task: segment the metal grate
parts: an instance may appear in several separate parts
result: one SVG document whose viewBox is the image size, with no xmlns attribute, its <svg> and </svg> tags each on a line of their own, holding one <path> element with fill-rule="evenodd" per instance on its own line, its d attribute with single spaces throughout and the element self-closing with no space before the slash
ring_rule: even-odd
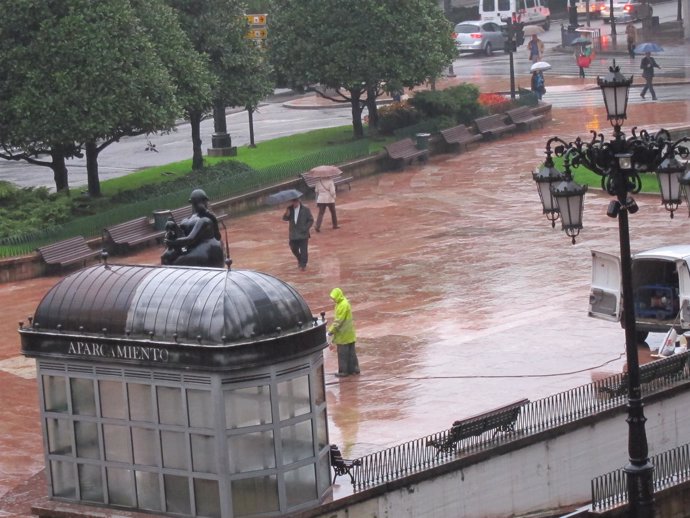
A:
<svg viewBox="0 0 690 518">
<path fill-rule="evenodd" d="M 494 435 L 493 429 L 478 436 L 458 441 L 454 450 L 437 452 L 435 448 L 426 445 L 430 441 L 445 443 L 451 433 L 450 429 L 417 439 L 361 457 L 358 464 L 352 470 L 355 475 L 355 490 L 360 490 L 395 480 L 416 472 L 453 461 L 460 455 L 489 449 L 497 445 L 512 441 L 519 437 L 534 434 L 572 422 L 608 409 L 624 406 L 627 402 L 627 394 L 616 389 L 627 382 L 627 377 L 621 373 L 613 376 L 529 403 L 523 406 L 513 429 Z M 655 378 L 642 385 L 643 396 L 664 388 L 680 380 L 690 379 L 687 366 L 688 352 L 653 362 L 655 367 L 662 369 L 674 362 L 683 361 L 687 365 L 681 371 Z M 612 479 L 610 483 L 615 486 L 617 482 Z"/>
<path fill-rule="evenodd" d="M 690 444 L 685 444 L 676 448 L 658 454 L 650 458 L 651 463 L 654 467 L 653 477 L 654 491 L 658 491 L 681 483 L 690 479 Z M 628 503 L 627 494 L 627 478 L 623 467 L 595 478 L 591 483 L 592 507 L 593 511 L 602 511 Z"/>
<path fill-rule="evenodd" d="M 153 379 L 163 381 L 178 382 L 178 383 L 182 381 L 182 377 L 180 374 L 163 372 L 153 372 Z"/>
</svg>

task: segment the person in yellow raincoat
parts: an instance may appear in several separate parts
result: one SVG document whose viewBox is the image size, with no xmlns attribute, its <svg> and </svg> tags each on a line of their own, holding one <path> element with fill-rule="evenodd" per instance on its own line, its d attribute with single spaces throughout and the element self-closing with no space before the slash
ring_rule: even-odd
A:
<svg viewBox="0 0 690 518">
<path fill-rule="evenodd" d="M 338 359 L 338 371 L 335 376 L 343 377 L 353 374 L 360 374 L 360 370 L 355 348 L 356 335 L 351 306 L 349 302 L 340 288 L 334 288 L 330 293 L 330 297 L 335 303 L 334 315 L 334 320 L 328 329 L 328 334 L 333 337 L 332 342 L 337 349 Z"/>
</svg>

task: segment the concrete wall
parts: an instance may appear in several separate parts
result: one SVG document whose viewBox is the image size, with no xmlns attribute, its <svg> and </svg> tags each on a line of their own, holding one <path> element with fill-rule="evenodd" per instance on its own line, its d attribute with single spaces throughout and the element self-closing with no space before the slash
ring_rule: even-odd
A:
<svg viewBox="0 0 690 518">
<path fill-rule="evenodd" d="M 591 481 L 594 477 L 624 466 L 627 462 L 627 428 L 625 408 L 617 408 L 555 429 L 499 446 L 492 451 L 468 456 L 450 464 L 419 473 L 384 486 L 370 489 L 322 507 L 320 511 L 301 516 L 343 518 L 355 516 L 362 518 L 481 517 L 485 518 L 525 514 L 550 509 L 564 508 L 589 502 Z M 690 381 L 651 398 L 646 404 L 647 432 L 651 455 L 690 442 Z"/>
</svg>

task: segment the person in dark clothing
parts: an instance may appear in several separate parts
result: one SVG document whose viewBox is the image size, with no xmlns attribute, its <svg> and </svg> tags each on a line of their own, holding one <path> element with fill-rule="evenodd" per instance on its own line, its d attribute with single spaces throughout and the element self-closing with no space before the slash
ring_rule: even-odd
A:
<svg viewBox="0 0 690 518">
<path fill-rule="evenodd" d="M 644 99 L 648 90 L 652 96 L 652 100 L 657 100 L 656 94 L 653 86 L 654 68 L 661 68 L 652 56 L 650 52 L 646 52 L 644 57 L 641 61 L 640 67 L 642 70 L 642 75 L 645 80 L 645 85 L 639 95 Z"/>
<path fill-rule="evenodd" d="M 309 208 L 302 204 L 299 199 L 294 199 L 286 209 L 282 219 L 289 222 L 289 245 L 293 255 L 297 258 L 298 264 L 298 268 L 303 271 L 306 269 L 308 258 L 308 241 L 310 237 L 310 229 L 314 223 L 314 219 Z"/>
</svg>

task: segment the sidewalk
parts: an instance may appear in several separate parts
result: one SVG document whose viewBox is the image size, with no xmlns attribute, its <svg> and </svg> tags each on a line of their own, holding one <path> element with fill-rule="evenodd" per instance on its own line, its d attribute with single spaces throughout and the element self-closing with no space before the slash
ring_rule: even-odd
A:
<svg viewBox="0 0 690 518">
<path fill-rule="evenodd" d="M 291 283 L 304 296 L 314 314 L 323 311 L 333 318 L 328 293 L 334 287 L 341 286 L 354 306 L 362 376 L 339 379 L 335 377 L 337 357 L 325 350 L 330 441 L 339 445 L 345 457 L 354 457 L 449 427 L 451 421 L 504 404 L 518 396 L 537 399 L 590 381 L 592 373 L 621 372 L 624 334 L 617 324 L 590 319 L 586 315 L 589 292 L 590 248 L 615 251 L 618 243 L 616 221 L 604 216 L 609 197 L 593 191 L 587 195 L 584 229 L 575 247 L 559 229 L 552 230 L 542 213 L 530 172 L 541 160 L 546 139 L 555 134 L 567 139 L 594 129 L 609 134 L 610 128 L 601 109 L 553 110 L 554 121 L 538 130 L 487 143 L 463 154 L 435 156 L 426 164 L 362 179 L 338 194 L 339 230 L 325 226 L 310 241 L 310 260 L 307 272 L 299 272 L 287 246 L 287 230 L 281 222 L 282 209 L 271 209 L 230 220 L 228 227 L 233 268 L 264 271 Z M 0 410 L 0 517 L 28 517 L 30 501 L 44 496 L 42 444 L 33 361 L 22 358 L 16 322 L 26 321 L 47 290 L 61 278 L 51 277 L 0 285 L 0 376 L 4 404 Z M 672 221 L 655 196 L 637 196 L 640 211 L 631 219 L 633 249 L 638 250 L 675 242 L 689 229 L 684 207 Z M 631 106 L 627 127 L 683 124 L 690 118 L 690 103 L 652 103 Z M 127 257 L 110 258 L 113 263 L 158 264 L 161 250 L 153 247 Z M 335 489 L 336 497 L 352 490 L 342 477 Z"/>
</svg>

